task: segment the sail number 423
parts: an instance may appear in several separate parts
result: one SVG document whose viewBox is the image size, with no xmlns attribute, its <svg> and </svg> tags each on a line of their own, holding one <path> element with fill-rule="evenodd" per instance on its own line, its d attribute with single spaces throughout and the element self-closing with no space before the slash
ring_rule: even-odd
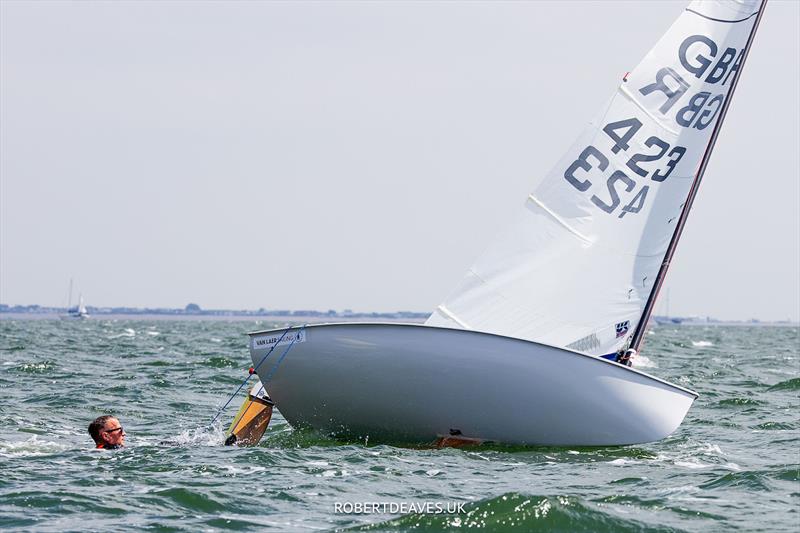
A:
<svg viewBox="0 0 800 533">
<path fill-rule="evenodd" d="M 626 163 L 627 168 L 636 175 L 643 177 L 650 176 L 651 181 L 662 182 L 668 178 L 686 151 L 686 147 L 676 146 L 670 149 L 670 144 L 655 136 L 651 136 L 643 144 L 648 148 L 653 148 L 651 152 L 642 152 L 633 154 Z M 581 192 L 585 192 L 592 186 L 592 182 L 584 176 L 594 168 L 604 173 L 609 164 L 608 158 L 594 146 L 589 144 L 566 170 L 564 174 L 565 179 Z M 620 188 L 624 190 L 624 194 L 632 193 L 638 184 L 622 170 L 615 170 L 606 180 L 608 199 L 594 194 L 590 200 L 599 208 L 610 215 L 621 205 Z M 615 142 L 610 151 L 615 153 L 628 150 L 630 141 L 643 125 L 636 117 L 623 120 L 609 123 L 603 127 L 603 131 Z M 628 213 L 638 213 L 642 209 L 649 190 L 649 185 L 644 185 L 635 193 L 627 204 L 622 207 L 619 218 L 623 217 Z M 648 170 L 640 165 L 661 160 L 666 155 L 666 161 L 655 169 Z"/>
</svg>

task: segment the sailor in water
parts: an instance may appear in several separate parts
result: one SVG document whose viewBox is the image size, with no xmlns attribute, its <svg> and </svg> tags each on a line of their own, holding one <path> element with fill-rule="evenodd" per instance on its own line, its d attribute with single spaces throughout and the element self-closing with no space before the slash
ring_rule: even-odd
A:
<svg viewBox="0 0 800 533">
<path fill-rule="evenodd" d="M 115 449 L 124 447 L 124 443 L 126 434 L 118 419 L 110 415 L 105 415 L 97 418 L 89 425 L 88 430 L 96 445 L 96 449 Z"/>
</svg>

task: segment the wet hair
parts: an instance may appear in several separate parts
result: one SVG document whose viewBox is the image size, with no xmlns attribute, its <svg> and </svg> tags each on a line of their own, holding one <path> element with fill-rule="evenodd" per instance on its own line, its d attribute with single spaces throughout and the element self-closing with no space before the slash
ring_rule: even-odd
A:
<svg viewBox="0 0 800 533">
<path fill-rule="evenodd" d="M 107 421 L 115 417 L 111 415 L 104 415 L 95 419 L 88 427 L 88 431 L 96 444 L 102 442 L 100 436 L 100 432 L 105 426 Z"/>
</svg>

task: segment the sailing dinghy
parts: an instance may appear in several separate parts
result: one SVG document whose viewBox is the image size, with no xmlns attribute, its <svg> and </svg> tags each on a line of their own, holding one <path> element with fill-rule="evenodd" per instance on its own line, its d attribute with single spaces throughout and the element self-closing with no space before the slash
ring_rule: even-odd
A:
<svg viewBox="0 0 800 533">
<path fill-rule="evenodd" d="M 514 222 L 497 236 L 425 324 L 325 324 L 250 333 L 250 351 L 257 373 L 283 416 L 295 427 L 308 427 L 339 436 L 383 441 L 430 442 L 449 434 L 477 440 L 536 445 L 625 445 L 662 439 L 679 427 L 697 393 L 627 366 L 641 346 L 646 327 L 765 8 L 759 0 L 692 1 L 643 61 L 623 79 L 608 104 L 522 205 Z M 265 363 L 265 356 L 280 345 L 292 350 Z"/>
</svg>

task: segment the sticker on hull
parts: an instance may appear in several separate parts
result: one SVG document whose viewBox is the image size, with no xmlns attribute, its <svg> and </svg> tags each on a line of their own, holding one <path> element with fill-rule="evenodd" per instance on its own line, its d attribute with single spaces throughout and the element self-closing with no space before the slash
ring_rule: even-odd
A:
<svg viewBox="0 0 800 533">
<path fill-rule="evenodd" d="M 289 345 L 293 343 L 298 343 L 305 342 L 306 338 L 306 332 L 301 330 L 302 331 L 291 331 L 285 334 L 281 333 L 256 336 L 252 338 L 252 347 L 254 350 L 261 349 L 270 349 L 277 346 Z"/>
</svg>

